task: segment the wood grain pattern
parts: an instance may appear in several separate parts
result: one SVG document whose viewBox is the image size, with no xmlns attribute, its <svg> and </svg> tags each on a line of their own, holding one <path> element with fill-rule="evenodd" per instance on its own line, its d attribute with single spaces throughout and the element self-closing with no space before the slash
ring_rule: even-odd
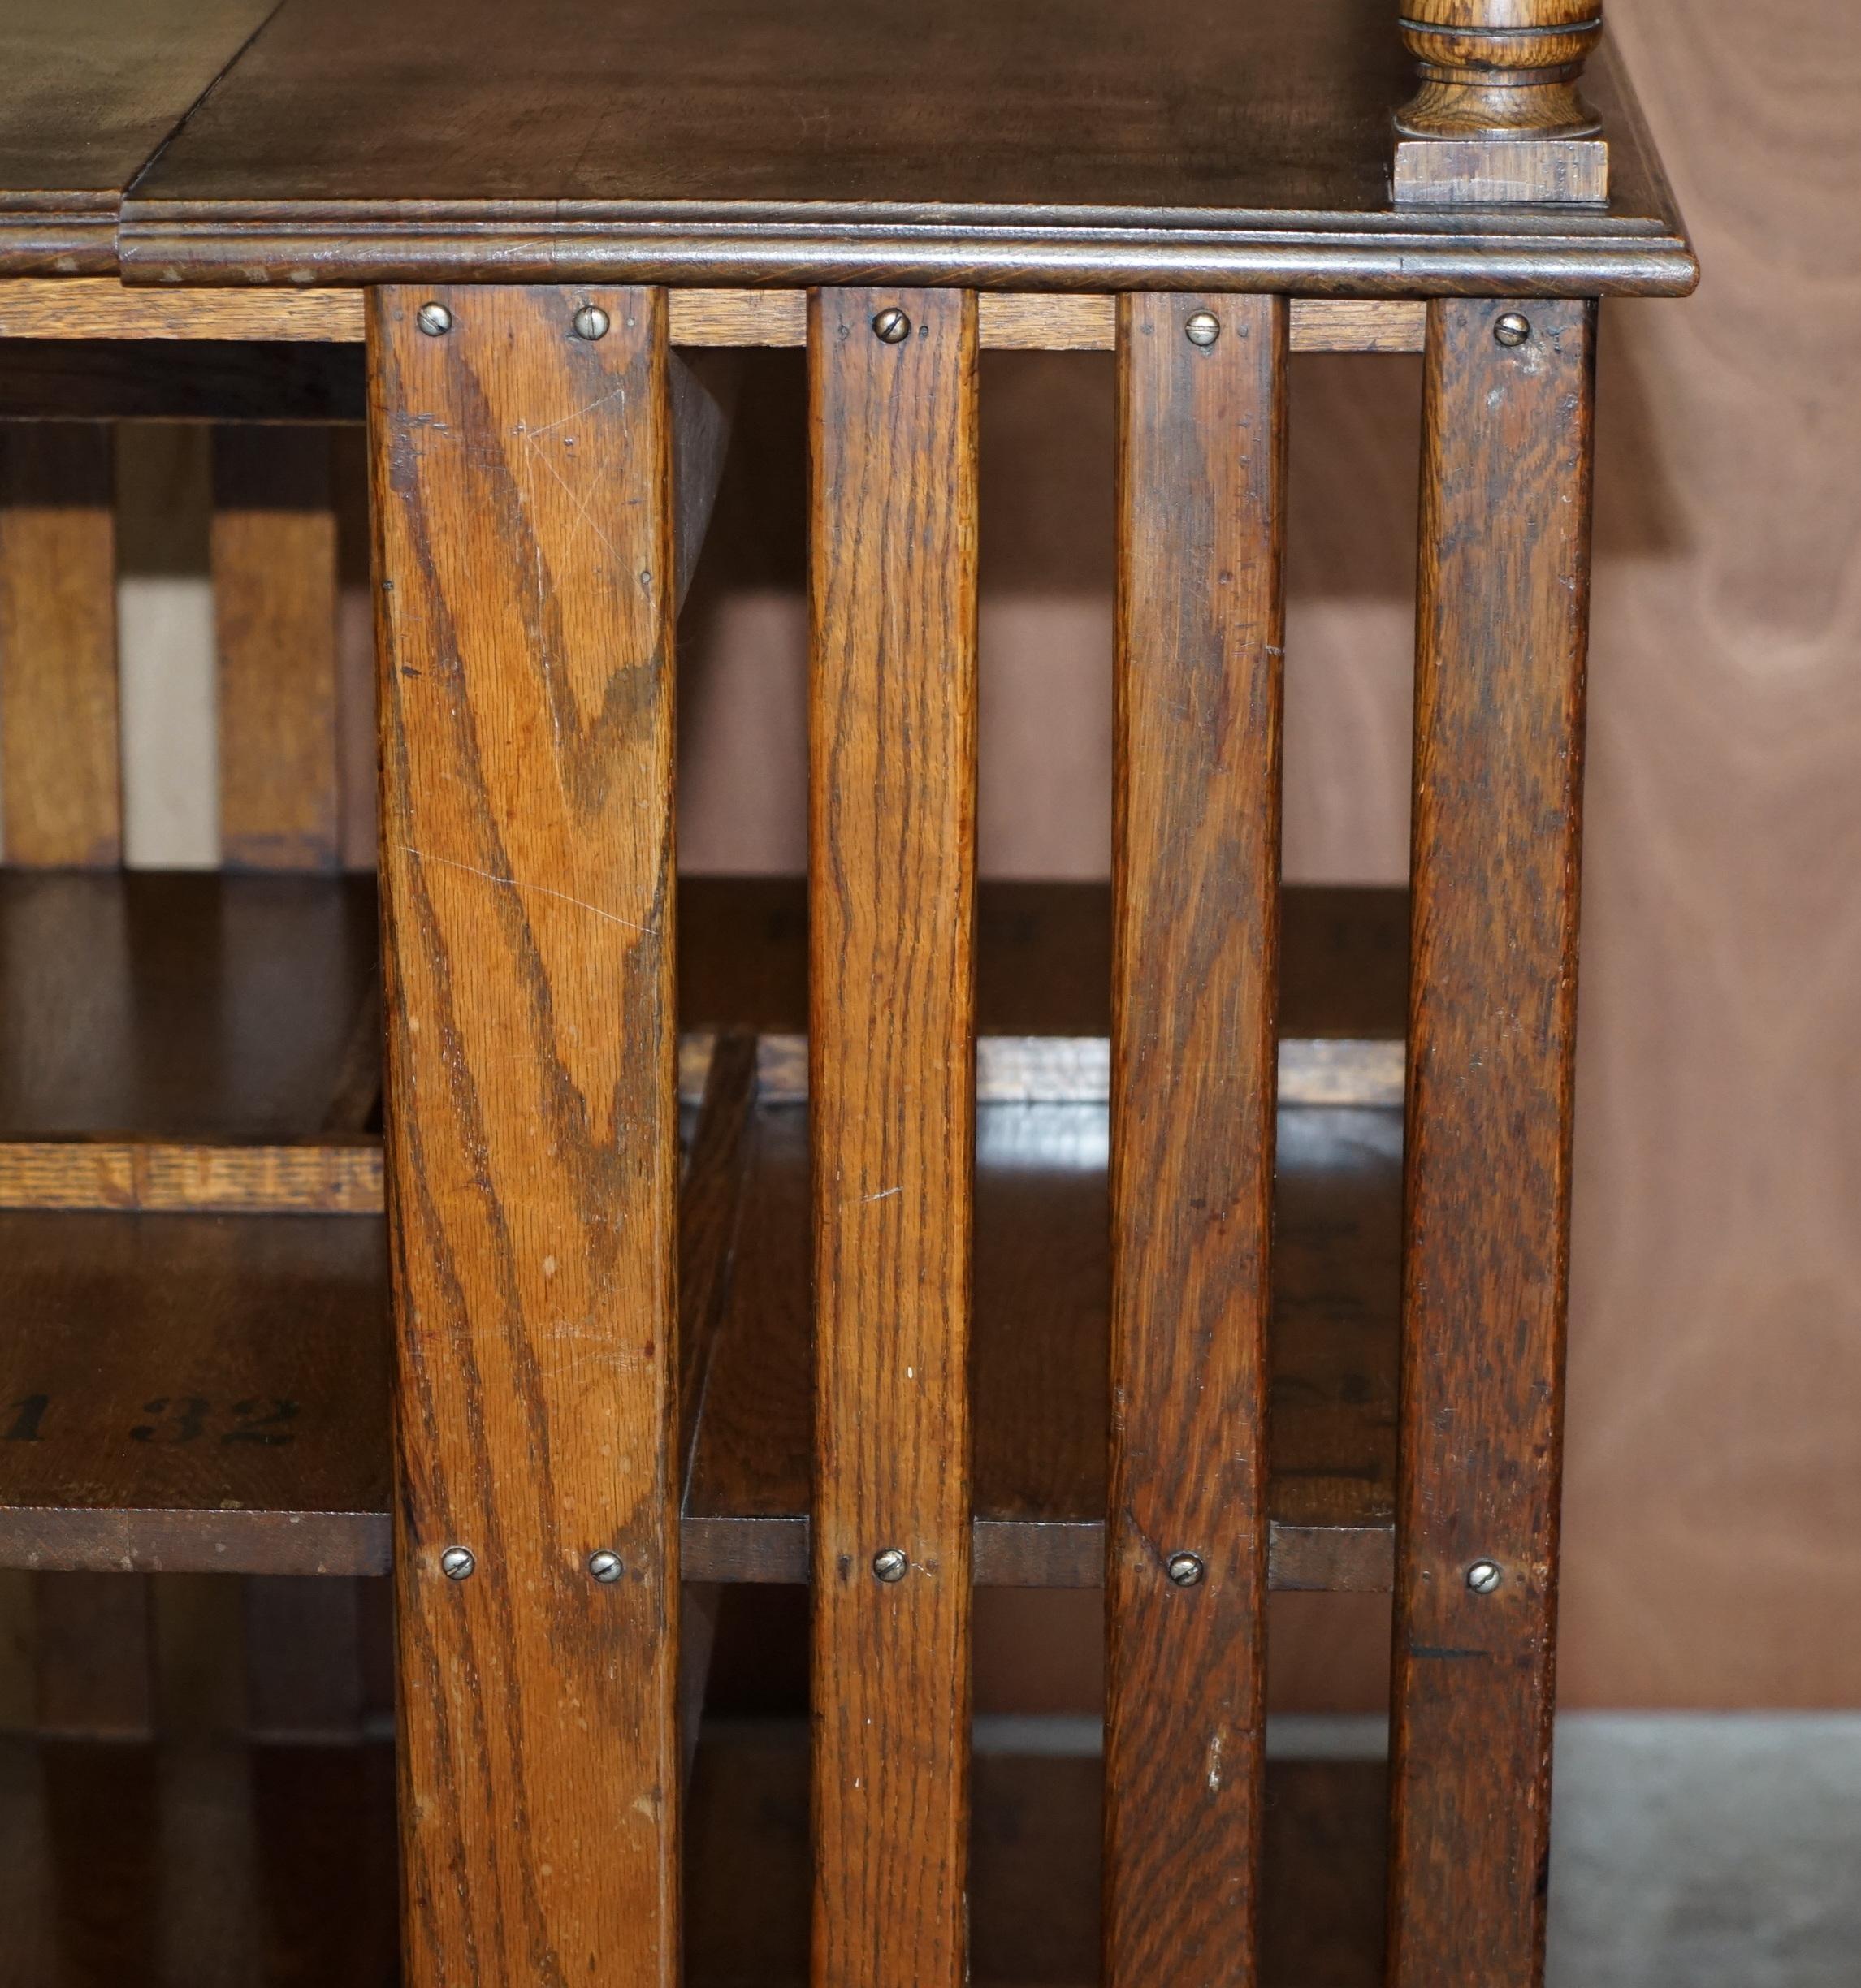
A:
<svg viewBox="0 0 1861 1988">
<path fill-rule="evenodd" d="M 1120 321 L 1111 1147 L 1110 1460 L 1108 1492 L 1105 1975 L 1114 1988 L 1169 1978 L 1197 1987 L 1257 1980 L 1259 1851 L 1264 1785 L 1268 1369 L 1278 959 L 1287 307 L 1282 298 L 1133 296 L 1122 300 Z M 1213 346 L 1192 344 L 1184 329 L 1197 312 L 1218 320 Z M 1201 1579 L 1179 1587 L 1167 1568 L 1184 1551 L 1200 1561 Z"/>
<path fill-rule="evenodd" d="M 971 1545 L 968 1367 L 973 1143 L 976 698 L 976 322 L 974 296 L 957 292 L 821 291 L 811 301 L 811 587 L 810 1039 L 816 1291 L 815 1693 L 813 1979 L 820 1988 L 957 1988 L 965 1980 Z M 908 314 L 911 334 L 894 345 L 875 335 L 875 314 L 894 307 Z M 907 1556 L 902 1580 L 878 1580 L 874 1555 L 893 1548 Z"/>
<path fill-rule="evenodd" d="M 1435 306 L 1426 368 L 1412 897 L 1413 947 L 1397 1598 L 1395 1624 L 1391 1980 L 1400 1988 L 1531 1988 L 1543 1967 L 1568 1256 L 1581 772 L 1590 545 L 1594 307 L 1547 303 L 1530 306 L 1530 336 L 1509 350 L 1495 339 L 1496 303 Z M 1487 1559 L 1501 1570 L 1496 1593 L 1473 1592 L 1468 1569 Z"/>
<path fill-rule="evenodd" d="M 383 838 L 390 1039 L 389 1137 L 399 1355 L 397 1556 L 408 1973 L 417 1984 L 597 1980 L 621 1988 L 674 1981 L 678 1953 L 675 1263 L 677 1156 L 673 992 L 672 478 L 664 298 L 656 292 L 601 292 L 612 328 L 599 341 L 569 335 L 581 292 L 477 287 L 444 293 L 453 326 L 437 339 L 416 328 L 426 292 L 378 292 L 371 325 L 371 404 L 384 727 Z M 448 1581 L 439 1559 L 455 1543 L 478 1557 L 469 1580 Z M 586 1563 L 601 1549 L 621 1555 L 623 1579 L 597 1584 Z"/>
<path fill-rule="evenodd" d="M 336 534 L 331 489 L 330 440 L 327 432 L 245 426 L 216 429 L 214 443 L 214 499 L 210 546 L 218 658 L 220 817 L 223 862 L 229 870 L 333 871 L 339 867 L 336 679 Z"/>
<path fill-rule="evenodd" d="M 381 1214 L 383 1204 L 383 1166 L 379 1139 L 361 1137 L 276 1145 L 227 1145 L 158 1140 L 73 1139 L 0 1142 L 0 1208 L 115 1210 L 126 1212 Z"/>
<path fill-rule="evenodd" d="M 10 866 L 110 867 L 119 859 L 122 835 L 118 720 L 112 451 L 107 430 L 28 422 L 0 433 L 0 795 L 5 808 L 0 846 Z"/>
<path fill-rule="evenodd" d="M 113 278 L 0 280 L 0 339 L 361 343 L 365 336 L 366 296 L 361 290 L 147 290 L 128 287 Z M 680 289 L 669 292 L 670 336 L 675 348 L 803 347 L 806 345 L 806 291 L 789 289 Z M 1112 350 L 1115 343 L 1115 300 L 1111 295 L 993 292 L 978 296 L 981 349 Z M 1417 302 L 1294 298 L 1291 305 L 1293 352 L 1421 350 L 1426 307 Z"/>
</svg>

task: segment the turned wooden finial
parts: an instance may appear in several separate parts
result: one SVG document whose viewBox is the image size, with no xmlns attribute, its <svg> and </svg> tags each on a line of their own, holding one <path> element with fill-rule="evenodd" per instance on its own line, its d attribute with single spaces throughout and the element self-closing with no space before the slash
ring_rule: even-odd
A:
<svg viewBox="0 0 1861 1988">
<path fill-rule="evenodd" d="M 1585 63 L 1602 36 L 1601 0 L 1399 0 L 1402 38 L 1420 67 L 1417 93 L 1396 114 L 1397 145 L 1395 188 L 1397 201 L 1465 204 L 1602 201 L 1607 197 L 1607 152 L 1599 119 L 1582 97 L 1579 84 Z"/>
</svg>

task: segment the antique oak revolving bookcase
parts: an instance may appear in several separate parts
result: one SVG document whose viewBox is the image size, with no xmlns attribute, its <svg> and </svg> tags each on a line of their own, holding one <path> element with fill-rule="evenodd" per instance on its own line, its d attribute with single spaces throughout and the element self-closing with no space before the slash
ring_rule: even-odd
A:
<svg viewBox="0 0 1861 1988">
<path fill-rule="evenodd" d="M 962 1982 L 1523 1988 L 1542 1973 L 1555 1632 L 1595 339 L 1603 299 L 1686 294 L 1697 269 L 1593 0 L 1030 0 L 1028 5 L 722 0 L 27 0 L 0 24 L 0 1567 L 39 1727 L 0 1744 L 7 1980 L 659 1984 L 811 1979 L 823 1988 L 955 1988 Z M 1115 825 L 1110 887 L 977 884 L 979 352 L 1096 351 L 1116 373 Z M 1279 829 L 1288 365 L 1301 352 L 1422 355 L 1412 868 L 1407 892 L 1282 889 Z M 714 512 L 758 503 L 734 439 L 781 348 L 805 388 L 808 876 L 680 879 L 673 807 L 679 612 Z M 219 868 L 126 867 L 114 452 L 146 420 L 210 423 Z M 1266 1760 L 1266 1598 L 1276 1588 L 1394 1595 L 1387 1774 Z M 1011 1587 L 1102 1590 L 1106 1655 L 1102 1752 L 1023 1761 L 972 1744 L 975 1597 Z M 162 1598 L 186 1584 L 241 1637 L 241 1742 L 169 1732 Z M 791 1727 L 712 1717 L 732 1620 L 781 1589 L 809 1654 Z M 353 845 L 355 696 L 334 633 L 344 573 L 373 576 L 379 866 Z"/>
</svg>

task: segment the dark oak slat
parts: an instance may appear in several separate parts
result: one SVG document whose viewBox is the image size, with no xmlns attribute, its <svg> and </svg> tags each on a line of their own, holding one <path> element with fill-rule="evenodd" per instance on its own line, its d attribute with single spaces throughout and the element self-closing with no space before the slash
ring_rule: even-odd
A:
<svg viewBox="0 0 1861 1988">
<path fill-rule="evenodd" d="M 1495 339 L 1500 305 L 1457 302 L 1433 309 L 1426 370 L 1413 832 L 1413 986 L 1410 1048 L 1399 1558 L 1395 1641 L 1391 1981 L 1406 1988 L 1531 1988 L 1543 1969 L 1568 1256 L 1581 777 L 1591 503 L 1594 306 L 1530 305 L 1530 337 L 1510 348 Z M 1485 1559 L 1500 1570 L 1496 1593 L 1473 1592 L 1468 1570 Z"/>
<path fill-rule="evenodd" d="M 444 295 L 452 327 L 436 338 L 417 326 L 426 292 L 378 292 L 371 321 L 371 438 L 383 610 L 383 849 L 398 1367 L 397 1544 L 406 1963 L 412 1983 L 599 1980 L 623 1988 L 671 1983 L 677 1968 L 677 1104 L 673 927 L 673 491 L 664 297 L 656 292 L 604 292 L 605 337 L 570 334 L 582 292 L 468 287 Z M 454 1544 L 478 1556 L 469 1580 L 448 1580 L 440 1558 Z M 621 1578 L 597 1582 L 588 1563 L 599 1550 L 619 1555 Z"/>
<path fill-rule="evenodd" d="M 969 1721 L 971 1174 L 973 1152 L 976 728 L 976 322 L 968 292 L 847 291 L 811 299 L 811 1059 L 815 1311 L 814 1670 L 816 1704 L 814 1978 L 818 1988 L 954 1988 L 967 1980 L 964 1895 Z M 875 330 L 882 310 L 906 313 L 908 335 L 889 344 Z M 880 1580 L 875 1556 L 902 1554 L 902 1577 Z"/>
<path fill-rule="evenodd" d="M 1106 1624 L 1105 1980 L 1111 1988 L 1169 1979 L 1196 1988 L 1256 1981 L 1265 1715 L 1268 1351 L 1275 1102 L 1288 309 L 1283 298 L 1138 295 L 1121 299 L 1119 367 L 1119 514 L 1110 1131 L 1110 1438 L 1106 1549 Z M 1211 321 L 1214 343 L 1192 343 L 1188 329 Z M 1184 1554 L 1193 1579 L 1172 1578 Z"/>
<path fill-rule="evenodd" d="M 7 865 L 110 869 L 120 859 L 122 836 L 116 639 L 113 452 L 108 431 L 34 421 L 0 432 L 0 797 L 5 806 L 0 850 Z"/>
</svg>

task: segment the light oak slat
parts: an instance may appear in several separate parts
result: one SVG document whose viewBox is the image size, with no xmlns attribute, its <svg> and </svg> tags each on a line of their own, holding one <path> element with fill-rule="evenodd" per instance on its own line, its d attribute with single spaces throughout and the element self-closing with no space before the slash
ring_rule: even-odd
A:
<svg viewBox="0 0 1861 1988">
<path fill-rule="evenodd" d="M 113 868 L 121 857 L 122 819 L 119 742 L 112 448 L 108 430 L 75 425 L 26 422 L 0 432 L 0 797 L 5 809 L 0 848 L 10 866 Z"/>
<path fill-rule="evenodd" d="M 0 282 L 0 337 L 360 342 L 364 335 L 364 293 L 352 290 L 161 290 L 127 287 L 113 279 Z M 986 292 L 978 293 L 980 335 L 983 349 L 1110 350 L 1115 344 L 1115 297 L 1106 294 Z M 801 346 L 806 343 L 805 291 L 681 289 L 669 292 L 672 342 L 683 347 Z M 1420 351 L 1426 306 L 1422 301 L 1293 299 L 1292 351 Z"/>
<path fill-rule="evenodd" d="M 210 547 L 218 658 L 220 810 L 223 862 L 230 869 L 331 871 L 339 864 L 335 634 L 336 539 L 327 431 L 232 425 L 215 430 Z"/>
<path fill-rule="evenodd" d="M 966 292 L 826 291 L 811 300 L 811 1080 L 816 1307 L 813 1977 L 817 1988 L 955 1988 L 967 1978 L 965 1891 L 968 1814 L 971 1437 L 967 1372 L 972 1221 L 976 729 L 976 303 Z M 897 344 L 875 335 L 875 314 L 894 306 L 907 313 L 911 334 Z M 893 1549 L 906 1557 L 902 1579 L 879 1580 L 875 1556 Z"/>
<path fill-rule="evenodd" d="M 1391 1983 L 1410 1988 L 1535 1988 L 1543 1965 L 1569 1234 L 1580 806 L 1589 571 L 1595 305 L 1566 302 L 1525 305 L 1530 335 L 1513 347 L 1495 337 L 1504 304 L 1456 300 L 1432 307 L 1426 377 L 1416 705 L 1411 1004 L 1393 1704 Z M 1474 1592 L 1469 1570 L 1489 1560 L 1500 1570 L 1495 1592 Z"/>
<path fill-rule="evenodd" d="M 1273 1212 L 1283 607 L 1286 305 L 1277 298 L 1132 295 L 1121 307 L 1111 1156 L 1110 1473 L 1108 1495 L 1105 1973 L 1110 1988 L 1169 1979 L 1188 1988 L 1237 1988 L 1256 1979 L 1265 1723 L 1269 1252 Z M 1216 318 L 1214 343 L 1198 347 L 1185 334 L 1194 313 Z M 1193 1581 L 1172 1580 L 1173 1560 L 1193 1556 Z"/>
<path fill-rule="evenodd" d="M 411 1983 L 590 1981 L 618 1988 L 673 1983 L 678 1956 L 675 1246 L 678 1173 L 673 985 L 672 461 L 664 293 L 628 289 L 595 293 L 612 327 L 599 341 L 565 335 L 586 292 L 461 287 L 441 293 L 453 323 L 441 338 L 416 329 L 428 291 L 378 291 L 371 320 L 371 431 L 382 595 L 384 884 L 398 1372 L 396 1544 L 405 1814 L 405 1953 Z M 448 1580 L 440 1555 L 461 1544 L 478 1558 L 469 1580 Z M 624 1577 L 598 1584 L 587 1563 L 599 1549 L 619 1554 Z"/>
</svg>

